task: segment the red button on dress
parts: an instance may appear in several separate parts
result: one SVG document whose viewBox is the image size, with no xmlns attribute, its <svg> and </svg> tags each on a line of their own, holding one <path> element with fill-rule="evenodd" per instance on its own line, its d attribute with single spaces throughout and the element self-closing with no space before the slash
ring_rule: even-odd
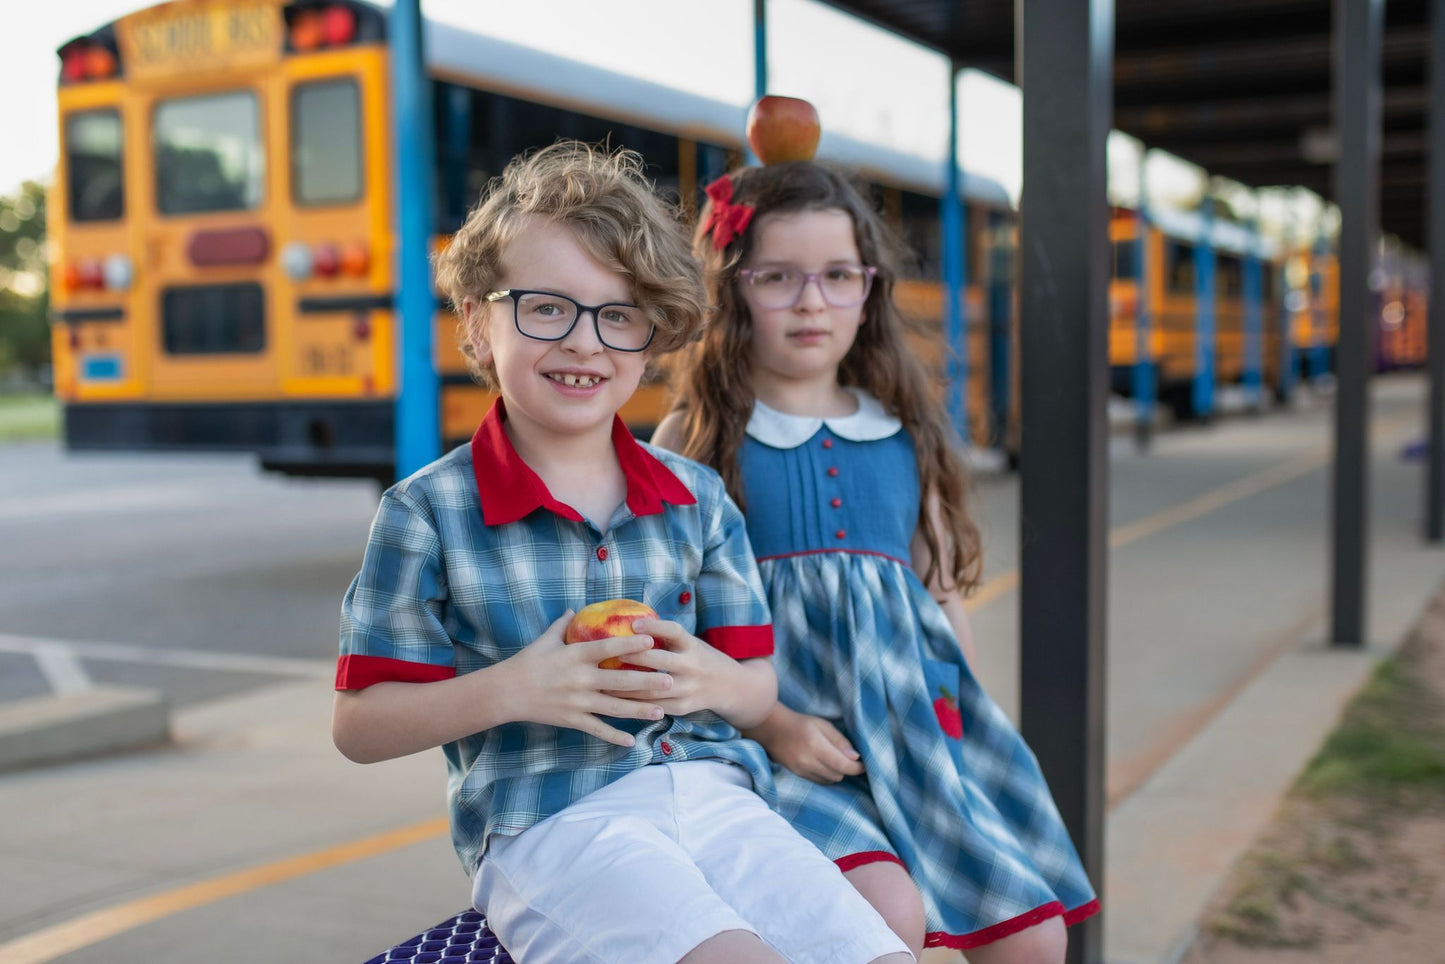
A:
<svg viewBox="0 0 1445 964">
<path fill-rule="evenodd" d="M 685 605 L 689 603 L 692 598 L 692 594 L 687 591 L 683 591 L 678 598 L 679 603 Z"/>
<path fill-rule="evenodd" d="M 835 536 L 838 539 L 844 539 L 846 536 L 846 531 L 842 529 L 836 531 Z"/>
<path fill-rule="evenodd" d="M 660 742 L 660 747 L 664 755 L 671 755 L 673 751 L 673 748 L 669 741 L 664 740 Z"/>
<path fill-rule="evenodd" d="M 608 557 L 608 550 L 604 547 L 599 547 L 596 552 L 596 556 L 599 561 L 605 561 Z"/>
<path fill-rule="evenodd" d="M 840 508 L 842 504 L 842 499 L 836 497 L 831 500 L 830 505 L 834 508 Z"/>
<path fill-rule="evenodd" d="M 837 477 L 839 474 L 839 469 L 835 466 L 827 468 L 827 475 L 830 477 Z"/>
<path fill-rule="evenodd" d="M 822 442 L 822 447 L 825 449 L 831 449 L 833 446 L 833 442 L 831 438 L 825 438 Z"/>
</svg>

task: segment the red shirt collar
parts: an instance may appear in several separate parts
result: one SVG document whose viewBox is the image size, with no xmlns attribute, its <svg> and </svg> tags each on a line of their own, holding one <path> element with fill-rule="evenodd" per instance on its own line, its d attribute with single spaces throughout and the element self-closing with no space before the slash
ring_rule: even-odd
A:
<svg viewBox="0 0 1445 964">
<path fill-rule="evenodd" d="M 498 525 L 518 521 L 539 508 L 545 508 L 563 518 L 578 522 L 585 521 L 580 513 L 553 497 L 542 480 L 518 455 L 503 427 L 506 416 L 503 400 L 499 397 L 480 424 L 471 442 L 474 469 L 485 524 Z M 619 417 L 614 416 L 612 439 L 627 486 L 626 503 L 636 517 L 660 513 L 664 502 L 679 505 L 696 504 L 696 497 L 662 462 L 643 449 Z"/>
</svg>

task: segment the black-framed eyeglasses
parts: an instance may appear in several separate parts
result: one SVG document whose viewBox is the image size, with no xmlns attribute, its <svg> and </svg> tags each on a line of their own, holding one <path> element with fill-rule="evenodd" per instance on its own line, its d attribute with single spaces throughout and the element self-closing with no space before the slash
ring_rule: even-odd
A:
<svg viewBox="0 0 1445 964">
<path fill-rule="evenodd" d="M 745 269 L 739 272 L 752 298 L 759 307 L 771 309 L 793 308 L 798 302 L 807 284 L 816 283 L 825 302 L 832 307 L 843 308 L 854 307 L 863 303 L 869 294 L 877 268 L 872 265 L 833 265 L 819 272 L 808 273 L 788 266 L 767 266 Z"/>
<path fill-rule="evenodd" d="M 639 352 L 645 350 L 652 340 L 655 326 L 644 310 L 636 305 L 624 303 L 608 303 L 594 306 L 584 305 L 567 296 L 551 292 L 512 288 L 490 292 L 485 295 L 486 300 L 492 302 L 510 298 L 514 305 L 514 324 L 520 334 L 536 340 L 554 342 L 566 339 L 583 313 L 591 313 L 599 341 L 608 349 L 625 352 Z"/>
</svg>

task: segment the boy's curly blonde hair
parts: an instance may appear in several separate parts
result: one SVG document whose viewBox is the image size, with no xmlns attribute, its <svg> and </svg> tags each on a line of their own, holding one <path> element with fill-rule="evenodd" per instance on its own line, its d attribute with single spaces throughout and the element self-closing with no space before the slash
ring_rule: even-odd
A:
<svg viewBox="0 0 1445 964">
<path fill-rule="evenodd" d="M 468 297 L 478 302 L 497 287 L 504 250 L 526 220 L 535 216 L 571 228 L 581 246 L 595 261 L 627 278 L 634 302 L 648 313 L 657 328 L 649 349 L 654 355 L 673 351 L 693 341 L 701 331 L 706 303 L 700 268 L 691 256 L 689 235 L 680 218 L 680 211 L 662 199 L 644 173 L 644 163 L 638 152 L 561 140 L 550 146 L 516 158 L 483 191 L 483 200 L 435 260 L 436 283 L 458 312 L 461 347 L 473 376 L 485 383 L 489 374 L 476 359 L 462 303 Z"/>
</svg>

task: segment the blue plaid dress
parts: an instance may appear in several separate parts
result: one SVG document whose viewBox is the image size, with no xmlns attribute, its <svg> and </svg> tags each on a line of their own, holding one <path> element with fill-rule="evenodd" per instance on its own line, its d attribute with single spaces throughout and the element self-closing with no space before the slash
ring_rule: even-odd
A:
<svg viewBox="0 0 1445 964">
<path fill-rule="evenodd" d="M 947 618 L 910 566 L 910 543 L 919 519 L 919 485 L 913 442 L 875 400 L 861 394 L 856 415 L 826 420 L 789 416 L 757 404 L 740 454 L 748 529 L 772 610 L 781 701 L 795 710 L 828 719 L 848 737 L 860 754 L 867 774 L 832 785 L 816 784 L 774 764 L 780 811 L 844 871 L 877 860 L 897 860 L 907 869 L 922 893 L 927 919 L 927 946 L 975 948 L 1057 915 L 1070 924 L 1096 913 L 1099 905 L 1032 752 L 966 666 Z"/>
</svg>

